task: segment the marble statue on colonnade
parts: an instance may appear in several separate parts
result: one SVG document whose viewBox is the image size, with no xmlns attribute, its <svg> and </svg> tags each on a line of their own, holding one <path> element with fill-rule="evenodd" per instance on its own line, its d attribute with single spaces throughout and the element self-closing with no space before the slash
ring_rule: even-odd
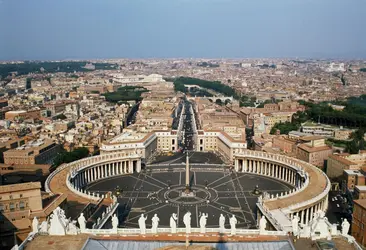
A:
<svg viewBox="0 0 366 250">
<path fill-rule="evenodd" d="M 49 234 L 52 235 L 66 235 L 66 223 L 68 222 L 66 218 L 65 217 L 64 211 L 59 207 L 57 207 L 53 212 L 50 217 L 51 218 L 50 221 Z"/>
<path fill-rule="evenodd" d="M 201 217 L 200 218 L 200 231 L 201 233 L 205 233 L 206 231 L 206 227 L 208 214 L 202 213 Z"/>
<path fill-rule="evenodd" d="M 267 222 L 266 218 L 264 217 L 266 216 L 262 216 L 259 222 L 259 232 L 260 234 L 264 234 L 266 230 Z"/>
<path fill-rule="evenodd" d="M 188 211 L 183 217 L 183 221 L 185 225 L 186 229 L 186 232 L 187 234 L 191 233 L 191 212 Z"/>
<path fill-rule="evenodd" d="M 157 218 L 157 214 L 154 214 L 153 218 L 152 216 L 152 229 L 151 227 L 152 233 L 157 233 L 158 231 L 158 225 L 160 220 L 158 216 Z"/>
<path fill-rule="evenodd" d="M 111 221 L 112 219 L 112 227 L 113 231 L 117 231 L 118 225 L 119 224 L 118 217 L 117 218 L 116 214 L 113 215 Z"/>
<path fill-rule="evenodd" d="M 226 219 L 224 215 L 222 214 L 220 214 L 219 221 L 219 225 L 220 233 L 224 233 L 225 229 L 225 221 Z"/>
<path fill-rule="evenodd" d="M 341 232 L 343 236 L 349 235 L 348 234 L 350 228 L 350 224 L 347 219 L 344 219 L 341 225 L 342 226 L 342 230 Z"/>
<path fill-rule="evenodd" d="M 32 232 L 34 233 L 38 233 L 39 229 L 39 222 L 36 216 L 33 218 L 32 225 Z"/>
<path fill-rule="evenodd" d="M 236 233 L 236 225 L 238 222 L 235 216 L 236 215 L 232 215 L 232 217 L 230 218 L 231 234 L 231 235 L 235 235 Z"/>
<path fill-rule="evenodd" d="M 292 225 L 293 235 L 296 236 L 299 234 L 299 218 L 298 216 L 294 216 L 291 222 L 292 222 Z"/>
<path fill-rule="evenodd" d="M 144 213 L 143 215 L 142 213 L 138 221 L 139 226 L 141 234 L 146 234 L 146 223 L 147 217 L 148 216 L 144 217 Z"/>
<path fill-rule="evenodd" d="M 48 234 L 48 221 L 43 221 L 40 226 L 39 231 L 40 234 Z"/>
<path fill-rule="evenodd" d="M 86 227 L 86 220 L 83 214 L 82 212 L 78 218 L 78 221 L 80 229 L 82 233 L 85 231 Z"/>
<path fill-rule="evenodd" d="M 177 231 L 176 232 L 177 224 L 177 220 L 178 218 L 176 213 L 173 213 L 170 218 L 170 221 L 171 233 L 176 233 Z"/>
</svg>

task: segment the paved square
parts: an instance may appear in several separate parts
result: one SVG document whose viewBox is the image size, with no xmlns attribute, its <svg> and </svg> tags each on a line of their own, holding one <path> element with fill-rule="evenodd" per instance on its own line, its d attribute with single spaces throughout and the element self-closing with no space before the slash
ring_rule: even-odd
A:
<svg viewBox="0 0 366 250">
<path fill-rule="evenodd" d="M 256 204 L 258 196 L 251 194 L 257 184 L 260 190 L 273 194 L 289 191 L 292 187 L 287 184 L 274 179 L 262 176 L 250 174 L 232 172 L 228 169 L 221 166 L 213 167 L 206 167 L 203 165 L 191 165 L 190 185 L 196 197 L 181 197 L 180 193 L 184 190 L 185 182 L 185 171 L 183 163 L 182 165 L 168 168 L 164 167 L 160 168 L 154 167 L 151 172 L 149 171 L 122 176 L 118 176 L 106 179 L 90 184 L 87 189 L 94 192 L 105 193 L 109 191 L 115 192 L 117 187 L 120 189 L 121 193 L 118 198 L 120 205 L 118 212 L 120 223 L 120 227 L 138 227 L 138 219 L 143 212 L 148 218 L 146 222 L 147 228 L 151 227 L 151 219 L 156 213 L 160 219 L 159 227 L 169 227 L 169 219 L 172 213 L 178 213 L 178 227 L 185 227 L 182 220 L 184 214 L 189 210 L 192 214 L 191 227 L 199 227 L 199 217 L 201 213 L 208 213 L 207 227 L 218 227 L 219 217 L 221 213 L 226 216 L 226 227 L 229 227 L 229 218 L 233 213 L 237 217 L 238 223 L 237 228 L 256 228 Z"/>
</svg>

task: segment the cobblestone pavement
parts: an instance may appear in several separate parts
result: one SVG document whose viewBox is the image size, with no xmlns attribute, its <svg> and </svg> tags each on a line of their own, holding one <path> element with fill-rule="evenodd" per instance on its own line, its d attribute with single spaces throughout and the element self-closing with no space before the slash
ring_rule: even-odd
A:
<svg viewBox="0 0 366 250">
<path fill-rule="evenodd" d="M 114 177 L 96 182 L 90 185 L 87 189 L 94 192 L 105 193 L 109 191 L 115 191 L 117 186 L 121 192 L 118 198 L 120 205 L 119 211 L 120 227 L 138 227 L 137 221 L 142 212 L 149 217 L 146 222 L 147 227 L 151 227 L 151 218 L 156 213 L 160 219 L 160 226 L 165 227 L 169 227 L 169 219 L 172 213 L 178 213 L 178 227 L 184 227 L 182 219 L 184 214 L 189 210 L 192 214 L 192 219 L 191 223 L 192 227 L 199 227 L 199 218 L 202 213 L 208 213 L 207 227 L 218 227 L 219 217 L 222 213 L 226 218 L 226 227 L 229 227 L 229 219 L 233 214 L 237 217 L 238 223 L 238 228 L 256 228 L 256 204 L 258 196 L 251 193 L 257 184 L 260 190 L 273 194 L 284 192 L 290 190 L 290 186 L 284 183 L 274 179 L 256 175 L 244 173 L 233 173 L 229 170 L 220 166 L 216 167 L 206 167 L 203 165 L 191 168 L 190 183 L 192 190 L 195 195 L 192 197 L 182 197 L 181 194 L 185 186 L 185 174 L 184 165 L 172 168 L 153 168 L 151 172 L 143 172 L 130 175 Z"/>
</svg>

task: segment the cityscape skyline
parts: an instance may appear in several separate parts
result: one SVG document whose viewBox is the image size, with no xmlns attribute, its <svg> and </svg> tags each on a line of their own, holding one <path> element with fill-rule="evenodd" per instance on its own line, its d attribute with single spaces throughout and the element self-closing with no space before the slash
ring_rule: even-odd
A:
<svg viewBox="0 0 366 250">
<path fill-rule="evenodd" d="M 7 38 L 0 41 L 0 60 L 55 60 L 78 59 L 133 58 L 304 58 L 366 58 L 366 35 L 362 31 L 362 25 L 366 20 L 363 10 L 366 9 L 366 1 L 354 1 L 350 4 L 344 1 L 290 1 L 284 0 L 273 2 L 265 0 L 255 2 L 227 0 L 200 1 L 182 0 L 172 1 L 160 0 L 153 3 L 146 1 L 75 1 L 50 2 L 43 0 L 37 0 L 32 2 L 3 0 L 0 5 L 0 29 Z"/>
</svg>

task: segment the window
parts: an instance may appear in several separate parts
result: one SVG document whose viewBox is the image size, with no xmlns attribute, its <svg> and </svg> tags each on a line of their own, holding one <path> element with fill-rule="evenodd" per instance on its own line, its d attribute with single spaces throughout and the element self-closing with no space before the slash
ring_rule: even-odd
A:
<svg viewBox="0 0 366 250">
<path fill-rule="evenodd" d="M 4 205 L 2 204 L 0 204 L 0 212 L 3 212 L 4 210 Z"/>
<path fill-rule="evenodd" d="M 19 204 L 19 206 L 20 210 L 24 210 L 25 206 L 25 202 L 24 201 L 20 201 Z"/>
<path fill-rule="evenodd" d="M 10 209 L 10 211 L 14 211 L 15 209 L 15 204 L 14 203 L 10 203 L 9 207 Z"/>
</svg>

